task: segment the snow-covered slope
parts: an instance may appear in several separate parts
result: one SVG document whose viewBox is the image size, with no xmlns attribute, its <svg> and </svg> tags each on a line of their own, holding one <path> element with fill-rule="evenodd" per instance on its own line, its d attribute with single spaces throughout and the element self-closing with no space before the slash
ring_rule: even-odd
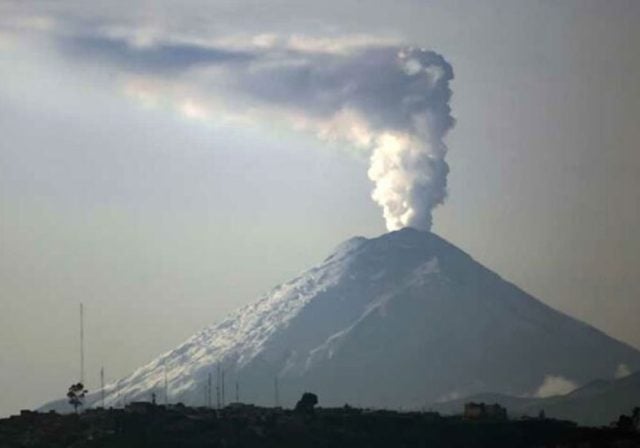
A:
<svg viewBox="0 0 640 448">
<path fill-rule="evenodd" d="M 597 378 L 612 377 L 621 364 L 633 370 L 640 369 L 640 353 L 585 324 L 548 307 L 472 260 L 469 256 L 432 233 L 406 229 L 369 239 L 358 237 L 343 243 L 328 259 L 291 281 L 279 286 L 249 306 L 243 307 L 218 324 L 210 326 L 176 348 L 106 388 L 106 406 L 117 406 L 124 400 L 148 400 L 153 391 L 163 402 L 166 371 L 169 402 L 203 404 L 207 377 L 219 365 L 224 367 L 228 402 L 232 396 L 233 385 L 238 381 L 243 401 L 265 404 L 274 403 L 274 379 L 278 378 L 280 401 L 289 406 L 307 389 L 318 393 L 323 405 L 351 403 L 356 405 L 401 407 L 420 407 L 426 403 L 486 391 L 520 395 L 535 393 L 547 376 L 559 377 L 580 385 Z M 92 394 L 87 402 L 97 404 L 99 394 Z M 60 401 L 45 407 L 61 407 Z"/>
</svg>

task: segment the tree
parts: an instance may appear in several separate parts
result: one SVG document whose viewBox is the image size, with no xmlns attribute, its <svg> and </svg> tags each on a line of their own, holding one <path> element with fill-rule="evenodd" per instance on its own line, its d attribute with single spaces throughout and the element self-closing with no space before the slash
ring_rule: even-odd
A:
<svg viewBox="0 0 640 448">
<path fill-rule="evenodd" d="M 626 415 L 620 415 L 620 416 L 616 424 L 616 427 L 621 430 L 626 431 L 632 431 L 633 429 L 633 422 L 632 418 Z"/>
<path fill-rule="evenodd" d="M 318 403 L 318 399 L 317 395 L 313 394 L 314 393 L 305 392 L 297 403 L 295 409 L 298 412 L 308 414 L 313 414 L 314 410 L 314 406 Z"/>
<path fill-rule="evenodd" d="M 72 384 L 69 388 L 67 395 L 70 404 L 74 407 L 74 410 L 77 414 L 78 410 L 78 407 L 83 405 L 84 400 L 85 396 L 88 391 L 84 387 L 83 383 L 79 383 L 75 384 Z"/>
<path fill-rule="evenodd" d="M 622 415 L 620 416 L 616 424 L 617 428 L 627 431 L 640 431 L 640 407 L 635 407 L 632 412 L 632 416 Z"/>
</svg>

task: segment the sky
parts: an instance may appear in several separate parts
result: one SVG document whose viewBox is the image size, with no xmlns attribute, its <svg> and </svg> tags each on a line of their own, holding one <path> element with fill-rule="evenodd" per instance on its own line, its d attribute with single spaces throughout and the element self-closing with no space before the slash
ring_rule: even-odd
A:
<svg viewBox="0 0 640 448">
<path fill-rule="evenodd" d="M 0 1 L 0 392 L 0 416 L 60 397 L 78 376 L 78 305 L 85 303 L 87 387 L 98 388 L 100 366 L 104 365 L 107 379 L 117 379 L 322 259 L 340 242 L 355 235 L 376 236 L 395 226 L 426 224 L 432 213 L 431 229 L 542 301 L 640 349 L 640 237 L 640 126 L 640 51 L 640 3 L 633 1 L 354 1 L 189 1 L 173 2 Z M 389 173 L 419 187 L 395 220 L 394 191 L 371 198 L 382 177 L 370 174 L 371 154 L 378 152 L 385 162 L 387 137 L 412 143 L 417 155 L 407 171 Z M 441 124 L 424 131 L 404 106 L 415 99 L 407 79 L 418 79 L 438 108 L 418 110 Z M 414 78 L 412 62 L 394 71 L 399 48 L 431 70 Z M 297 88 L 301 66 L 315 77 L 314 89 Z M 363 85 L 373 94 L 357 95 Z M 422 163 L 436 158 L 439 166 Z"/>
</svg>

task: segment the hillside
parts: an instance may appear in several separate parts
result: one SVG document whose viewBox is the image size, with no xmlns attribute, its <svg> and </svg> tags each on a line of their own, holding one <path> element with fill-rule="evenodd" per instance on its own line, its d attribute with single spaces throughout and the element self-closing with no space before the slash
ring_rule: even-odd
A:
<svg viewBox="0 0 640 448">
<path fill-rule="evenodd" d="M 448 414 L 458 414 L 462 412 L 465 402 L 472 401 L 490 403 L 498 403 L 506 407 L 512 417 L 527 416 L 537 416 L 542 409 L 547 417 L 570 420 L 586 426 L 603 426 L 617 420 L 620 415 L 629 414 L 634 407 L 640 406 L 640 371 L 624 378 L 613 380 L 596 380 L 568 394 L 544 398 L 537 398 L 513 397 L 500 394 L 485 393 L 443 403 L 439 403 L 432 406 L 436 410 Z"/>
</svg>

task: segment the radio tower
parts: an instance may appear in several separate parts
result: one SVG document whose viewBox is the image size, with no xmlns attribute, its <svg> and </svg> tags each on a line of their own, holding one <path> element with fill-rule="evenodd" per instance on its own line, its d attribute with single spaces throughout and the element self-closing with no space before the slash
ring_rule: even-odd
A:
<svg viewBox="0 0 640 448">
<path fill-rule="evenodd" d="M 207 402 L 208 408 L 212 408 L 212 376 L 210 372 L 208 374 L 207 393 Z"/>
<path fill-rule="evenodd" d="M 235 383 L 235 399 L 236 403 L 239 403 L 240 401 L 239 387 L 239 383 L 237 380 Z"/>
<path fill-rule="evenodd" d="M 217 409 L 221 408 L 220 377 L 220 367 L 218 364 L 216 367 L 216 395 Z"/>
<path fill-rule="evenodd" d="M 80 383 L 84 384 L 85 377 L 84 372 L 84 314 L 83 305 L 84 304 L 80 303 Z"/>
<path fill-rule="evenodd" d="M 274 380 L 274 385 L 275 403 L 275 407 L 280 407 L 279 387 L 278 381 L 278 377 L 276 376 Z"/>
<path fill-rule="evenodd" d="M 221 388 L 221 395 L 222 407 L 226 406 L 225 405 L 225 372 L 224 368 L 222 368 L 221 377 L 221 383 L 222 381 Z"/>
<path fill-rule="evenodd" d="M 101 391 L 101 405 L 104 410 L 105 407 L 105 397 L 104 378 L 104 367 L 102 366 L 100 371 Z"/>
<path fill-rule="evenodd" d="M 164 377 L 164 396 L 165 406 L 169 405 L 168 404 L 168 383 L 167 376 L 166 359 L 163 363 Z"/>
</svg>

